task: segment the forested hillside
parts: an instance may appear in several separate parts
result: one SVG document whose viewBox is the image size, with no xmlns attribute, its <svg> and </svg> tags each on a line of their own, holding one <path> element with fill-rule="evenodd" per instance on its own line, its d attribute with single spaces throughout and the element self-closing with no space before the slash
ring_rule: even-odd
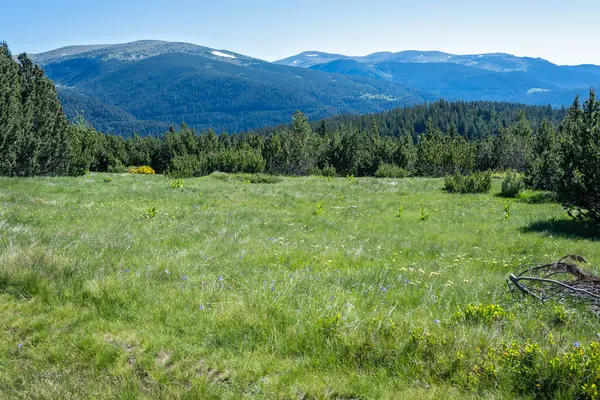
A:
<svg viewBox="0 0 600 400">
<path fill-rule="evenodd" d="M 318 52 L 306 52 L 275 62 L 280 64 L 312 69 L 324 72 L 369 77 L 392 82 L 400 82 L 405 85 L 428 92 L 447 100 L 463 100 L 467 101 L 484 100 L 516 102 L 535 105 L 551 105 L 557 107 L 569 105 L 576 95 L 585 96 L 590 88 L 600 84 L 600 67 L 595 65 L 565 66 L 557 65 L 541 58 L 521 57 L 502 53 L 459 55 L 435 51 L 403 51 L 398 53 L 381 52 L 362 57 L 356 57 Z"/>
<path fill-rule="evenodd" d="M 67 115 L 72 120 L 81 115 L 98 130 L 129 136 L 134 132 L 142 134 L 155 134 L 183 122 L 196 129 L 212 128 L 218 131 L 237 132 L 286 122 L 295 110 L 300 109 L 313 119 L 344 113 L 376 112 L 435 99 L 434 95 L 407 88 L 400 84 L 367 78 L 337 75 L 273 64 L 232 52 L 215 50 L 190 44 L 153 41 L 142 41 L 120 45 L 69 48 L 32 56 L 56 84 Z"/>
<path fill-rule="evenodd" d="M 589 65 L 567 67 L 556 65 L 542 59 L 518 57 L 507 54 L 456 55 L 439 52 L 407 51 L 398 53 L 380 52 L 362 58 L 318 52 L 307 52 L 276 63 L 271 63 L 226 50 L 218 50 L 191 44 L 159 41 L 140 41 L 117 45 L 73 46 L 31 56 L 56 84 L 67 117 L 73 122 L 81 116 L 99 130 L 124 136 L 158 134 L 184 122 L 195 130 L 212 129 L 218 131 L 239 132 L 287 123 L 293 111 L 300 110 L 312 121 L 341 114 L 354 115 L 379 112 L 441 99 L 449 101 L 494 101 L 560 107 L 568 106 L 576 95 L 585 96 L 592 86 L 600 84 L 600 67 Z"/>
<path fill-rule="evenodd" d="M 379 132 L 383 136 L 399 136 L 403 134 L 411 134 L 416 141 L 419 135 L 425 132 L 428 120 L 444 131 L 448 131 L 452 125 L 461 136 L 471 139 L 482 138 L 491 135 L 497 135 L 502 127 L 506 127 L 518 121 L 522 111 L 531 126 L 537 128 L 545 120 L 557 125 L 566 115 L 566 108 L 555 109 L 549 106 L 530 106 L 516 103 L 494 102 L 465 102 L 461 101 L 451 102 L 441 100 L 435 102 L 401 108 L 374 114 L 348 115 L 340 115 L 310 123 L 314 130 L 323 129 L 330 131 L 338 130 L 343 126 L 351 126 L 361 131 L 370 130 L 375 123 Z M 284 127 L 266 127 L 256 131 L 264 134 L 268 134 Z"/>
</svg>

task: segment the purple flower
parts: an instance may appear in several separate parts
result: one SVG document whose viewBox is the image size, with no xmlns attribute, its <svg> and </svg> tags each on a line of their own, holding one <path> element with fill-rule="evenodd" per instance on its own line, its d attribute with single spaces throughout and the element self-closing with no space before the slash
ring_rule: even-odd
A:
<svg viewBox="0 0 600 400">
<path fill-rule="evenodd" d="M 433 321 L 435 324 L 439 324 L 440 322 L 440 320 L 436 319 Z"/>
<path fill-rule="evenodd" d="M 582 347 L 581 346 L 580 342 L 576 342 L 572 345 L 575 347 L 578 348 Z"/>
<path fill-rule="evenodd" d="M 18 346 L 20 348 L 24 347 L 23 346 L 22 343 L 19 343 Z"/>
<path fill-rule="evenodd" d="M 332 296 L 330 296 L 329 300 L 332 301 L 333 301 L 334 297 Z"/>
<path fill-rule="evenodd" d="M 218 281 L 222 281 L 223 279 L 223 277 L 222 276 L 218 276 Z"/>
<path fill-rule="evenodd" d="M 386 293 L 388 290 L 385 286 L 382 286 L 381 289 L 382 292 Z"/>
<path fill-rule="evenodd" d="M 129 270 L 128 268 L 123 271 L 126 273 L 130 273 L 130 268 Z"/>
<path fill-rule="evenodd" d="M 199 308 L 202 312 L 204 310 L 204 306 L 202 305 L 200 305 Z"/>
<path fill-rule="evenodd" d="M 183 275 L 185 276 L 181 276 L 181 278 L 184 282 L 185 281 L 187 280 L 187 276 Z"/>
<path fill-rule="evenodd" d="M 410 280 L 409 279 L 405 279 L 406 284 L 407 283 L 410 283 Z"/>
</svg>

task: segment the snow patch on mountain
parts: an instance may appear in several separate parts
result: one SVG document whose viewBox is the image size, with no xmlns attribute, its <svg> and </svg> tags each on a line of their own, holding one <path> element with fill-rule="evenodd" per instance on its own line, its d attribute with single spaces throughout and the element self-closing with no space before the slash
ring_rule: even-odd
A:
<svg viewBox="0 0 600 400">
<path fill-rule="evenodd" d="M 532 88 L 527 91 L 527 94 L 541 93 L 550 92 L 550 90 L 541 88 Z"/>
<path fill-rule="evenodd" d="M 215 50 L 214 49 L 211 53 L 214 55 L 221 57 L 229 58 L 233 59 L 237 58 L 233 55 L 225 53 Z"/>
</svg>

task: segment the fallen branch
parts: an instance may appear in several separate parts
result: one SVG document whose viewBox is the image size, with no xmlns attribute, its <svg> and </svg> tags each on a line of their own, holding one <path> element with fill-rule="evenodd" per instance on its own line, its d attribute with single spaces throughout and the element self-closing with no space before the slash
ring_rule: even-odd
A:
<svg viewBox="0 0 600 400">
<path fill-rule="evenodd" d="M 575 255 L 568 255 L 553 263 L 534 266 L 527 269 L 516 275 L 510 274 L 507 282 L 512 293 L 513 287 L 522 293 L 541 301 L 545 301 L 551 298 L 570 299 L 579 302 L 585 303 L 596 311 L 600 313 L 600 277 L 584 272 L 578 267 L 577 263 L 585 263 L 586 261 L 583 257 Z"/>
</svg>

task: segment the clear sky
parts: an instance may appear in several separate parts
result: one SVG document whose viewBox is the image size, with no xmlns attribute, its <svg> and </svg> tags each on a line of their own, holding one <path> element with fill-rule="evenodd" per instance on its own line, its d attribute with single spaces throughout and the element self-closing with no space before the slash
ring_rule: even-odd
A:
<svg viewBox="0 0 600 400">
<path fill-rule="evenodd" d="M 157 39 L 189 42 L 218 49 L 225 49 L 271 61 L 309 50 L 316 50 L 354 55 L 365 55 L 376 51 L 437 50 L 460 54 L 476 54 L 488 52 L 504 52 L 522 56 L 542 57 L 558 64 L 600 63 L 600 0 L 386 0 L 162 0 L 5 0 L 0 9 L 0 40 L 6 40 L 14 53 L 24 52 L 34 53 L 74 44 L 122 43 L 142 39 Z"/>
</svg>

